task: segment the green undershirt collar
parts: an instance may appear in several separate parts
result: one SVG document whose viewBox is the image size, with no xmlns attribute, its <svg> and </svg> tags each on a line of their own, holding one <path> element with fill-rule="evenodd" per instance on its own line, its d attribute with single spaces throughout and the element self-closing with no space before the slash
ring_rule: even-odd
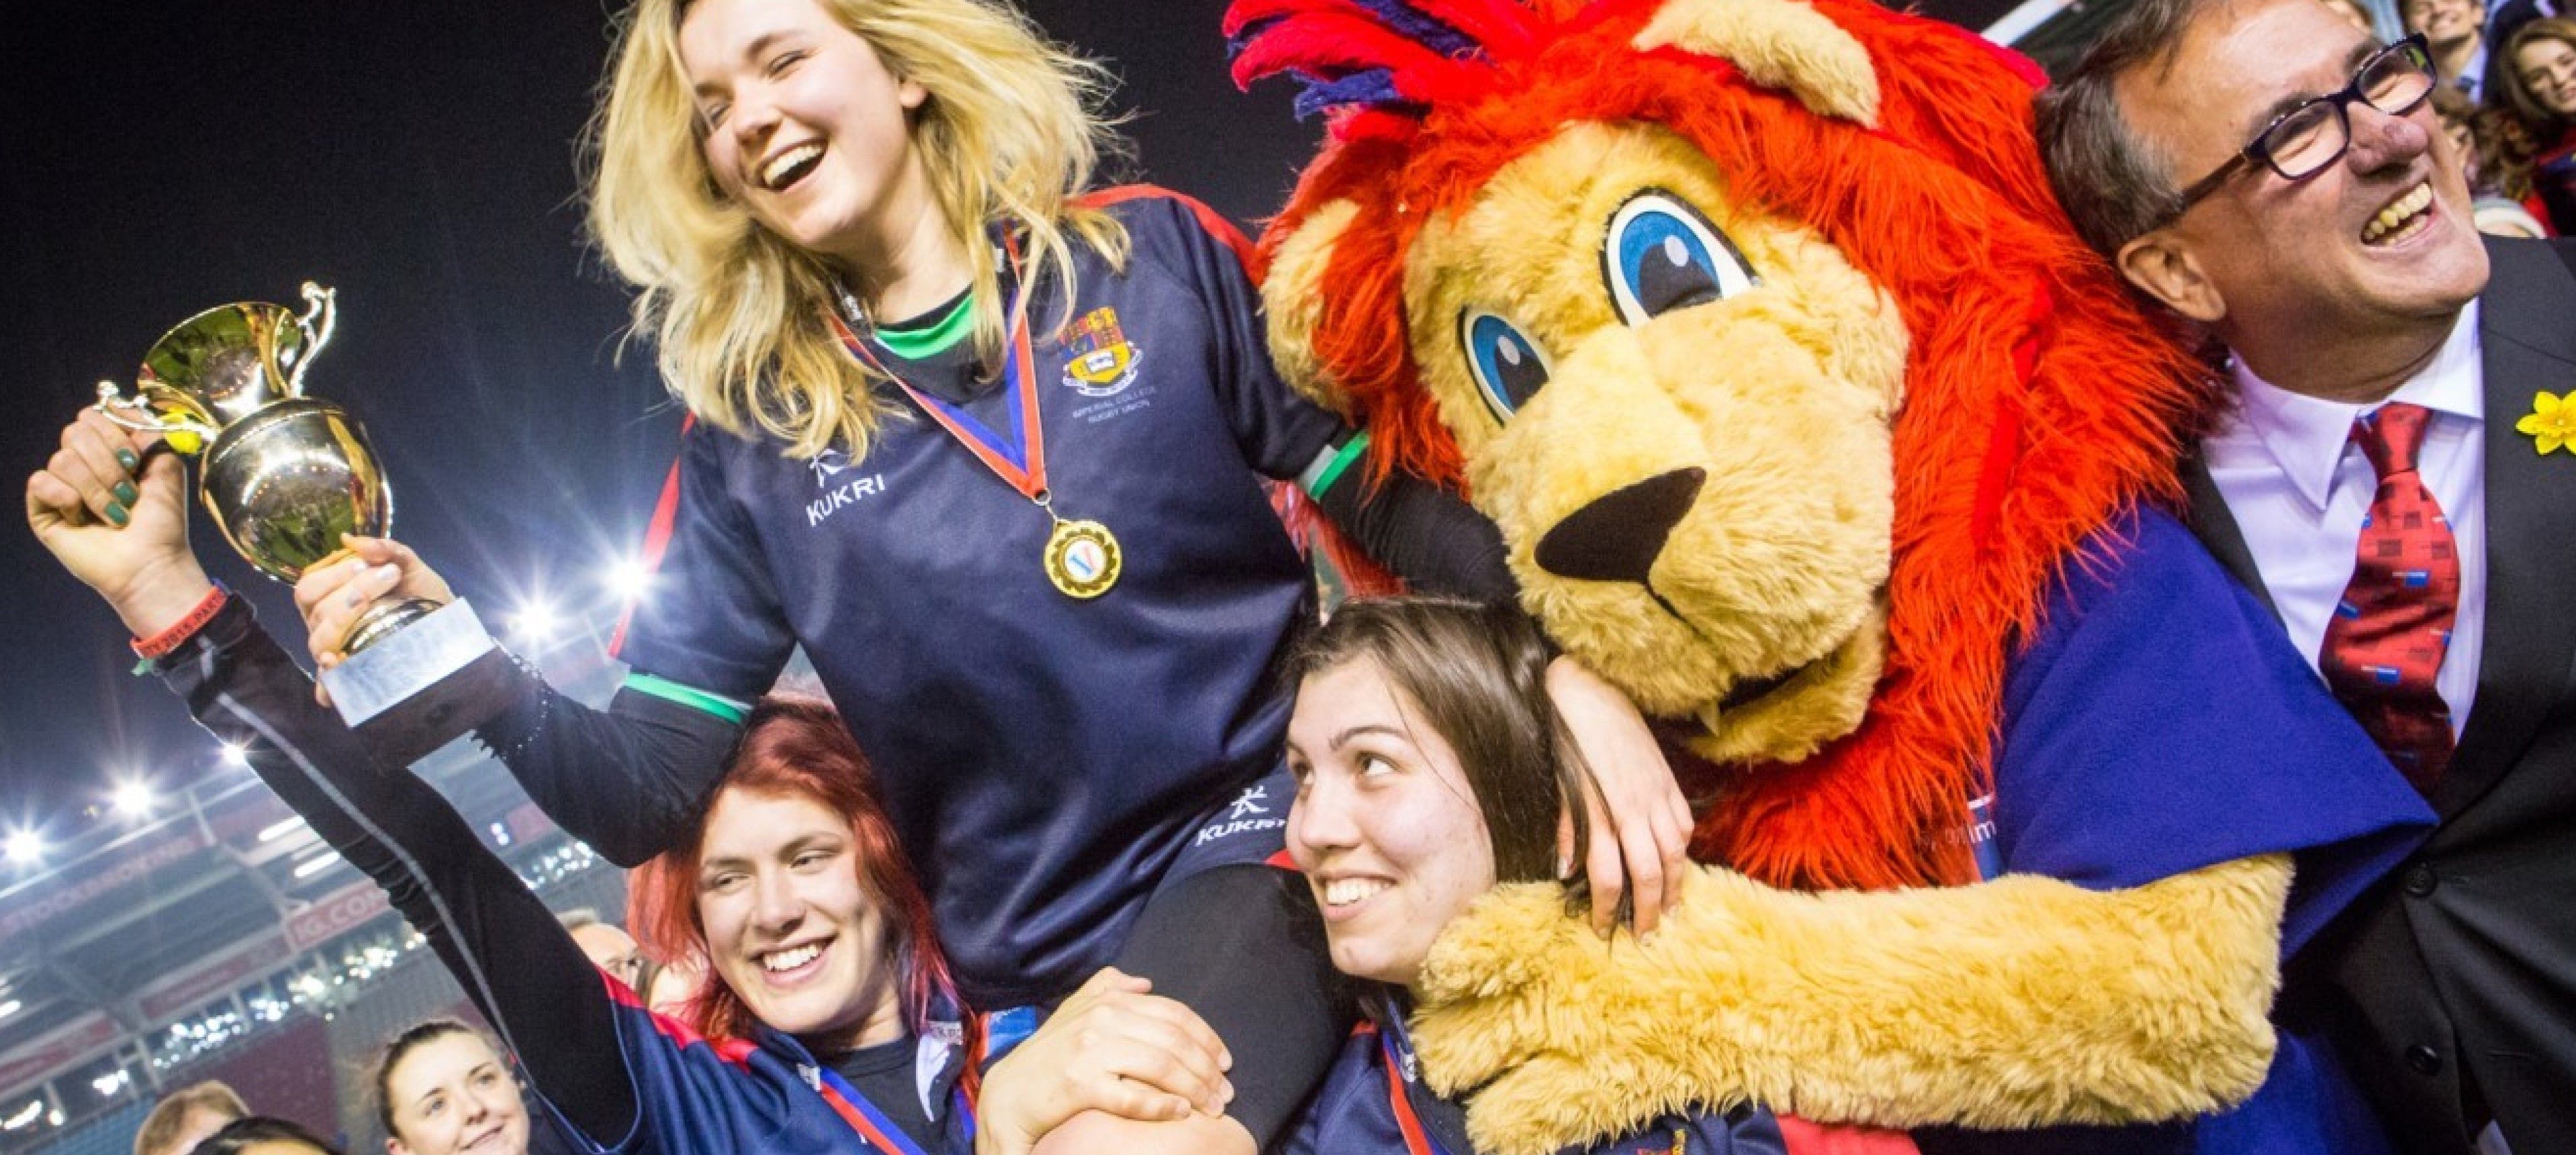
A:
<svg viewBox="0 0 2576 1155">
<path fill-rule="evenodd" d="M 972 333 L 974 324 L 973 294 L 971 290 L 961 294 L 942 311 L 917 322 L 908 322 L 900 326 L 879 326 L 873 334 L 876 340 L 897 357 L 911 361 L 922 361 L 955 347 Z"/>
</svg>

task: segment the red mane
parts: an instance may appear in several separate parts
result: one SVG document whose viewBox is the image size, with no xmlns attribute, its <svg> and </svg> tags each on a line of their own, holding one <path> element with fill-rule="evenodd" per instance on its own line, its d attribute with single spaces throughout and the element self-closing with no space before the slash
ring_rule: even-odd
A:
<svg viewBox="0 0 2576 1155">
<path fill-rule="evenodd" d="M 1726 798 L 1702 820 L 1695 850 L 1776 885 L 1874 888 L 1962 880 L 1970 873 L 1955 838 L 1967 798 L 1986 789 L 2008 649 L 2033 626 L 2048 584 L 2122 505 L 2176 494 L 2173 468 L 2184 425 L 2206 401 L 2206 374 L 2141 316 L 2112 272 L 2077 240 L 2047 188 L 2031 130 L 2037 74 L 2025 61 L 1946 25 L 1883 11 L 1862 0 L 1813 0 L 1877 61 L 1882 106 L 1875 129 L 1812 114 L 1788 95 L 1751 84 L 1726 62 L 1670 48 L 1641 53 L 1631 43 L 1661 0 L 1419 3 L 1417 9 L 1513 9 L 1513 40 L 1431 58 L 1371 40 L 1324 51 L 1333 31 L 1399 0 L 1243 0 L 1229 29 L 1250 28 L 1237 75 L 1286 70 L 1323 82 L 1385 70 L 1391 94 L 1342 110 L 1329 143 L 1263 240 L 1266 258 L 1320 206 L 1347 199 L 1360 208 L 1329 257 L 1312 344 L 1315 357 L 1372 431 L 1379 471 L 1398 467 L 1461 484 L 1461 461 L 1410 358 L 1401 296 L 1406 255 L 1427 216 L 1464 207 L 1499 169 L 1573 121 L 1653 122 L 1691 141 L 1728 177 L 1732 193 L 1818 232 L 1897 300 L 1911 337 L 1905 405 L 1895 424 L 1896 504 L 1887 668 L 1860 729 L 1805 762 L 1729 773 Z M 1337 23 L 1300 25 L 1286 10 L 1331 11 Z M 1272 46 L 1265 38 L 1302 27 L 1305 38 Z"/>
</svg>

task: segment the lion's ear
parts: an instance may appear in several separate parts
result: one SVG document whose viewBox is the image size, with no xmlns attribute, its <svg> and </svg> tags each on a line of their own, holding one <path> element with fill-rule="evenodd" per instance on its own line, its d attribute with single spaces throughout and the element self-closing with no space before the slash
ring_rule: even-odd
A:
<svg viewBox="0 0 2576 1155">
<path fill-rule="evenodd" d="M 1799 0 L 1667 0 L 1633 43 L 1641 52 L 1667 47 L 1730 61 L 1753 83 L 1790 93 L 1813 113 L 1876 127 L 1879 119 L 1880 87 L 1868 52 L 1859 41 L 1831 19 Z"/>
<path fill-rule="evenodd" d="M 1326 277 L 1338 245 L 1359 208 L 1348 199 L 1334 199 L 1306 214 L 1286 236 L 1273 238 L 1262 293 L 1268 318 L 1267 339 L 1274 366 L 1289 385 L 1324 406 L 1350 417 L 1349 399 L 1314 348 L 1314 337 L 1326 303 Z"/>
</svg>

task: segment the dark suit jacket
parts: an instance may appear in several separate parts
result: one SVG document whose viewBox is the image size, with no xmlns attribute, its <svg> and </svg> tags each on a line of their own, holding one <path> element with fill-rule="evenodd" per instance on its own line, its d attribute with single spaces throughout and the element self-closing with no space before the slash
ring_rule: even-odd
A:
<svg viewBox="0 0 2576 1155">
<path fill-rule="evenodd" d="M 2550 242 L 2489 240 L 2492 277 L 2480 301 L 2485 387 L 2487 581 L 2484 647 L 2476 694 L 2455 758 L 2432 798 L 2441 824 L 2425 846 L 2292 962 L 2286 1018 L 2323 1027 L 2408 1151 L 2454 1155 L 2469 1151 L 2469 1114 L 2482 1102 L 2521 1155 L 2576 1151 L 2576 453 L 2541 455 L 2515 426 L 2538 392 L 2576 394 L 2576 272 Z M 2195 531 L 2232 573 L 2270 604 L 2244 540 L 2204 467 L 2186 463 Z"/>
</svg>

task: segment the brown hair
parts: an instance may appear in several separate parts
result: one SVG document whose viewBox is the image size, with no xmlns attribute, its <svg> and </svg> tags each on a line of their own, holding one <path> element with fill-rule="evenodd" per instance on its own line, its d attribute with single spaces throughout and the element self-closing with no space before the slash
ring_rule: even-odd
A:
<svg viewBox="0 0 2576 1155">
<path fill-rule="evenodd" d="M 2454 123 L 2469 131 L 2470 145 L 2468 153 L 2458 159 L 2472 194 L 2485 195 L 2499 187 L 2498 175 L 2503 166 L 2497 151 L 2497 112 L 2482 107 L 2462 90 L 2449 85 L 2436 85 L 2428 99 L 2446 134 Z"/>
<path fill-rule="evenodd" d="M 1290 685 L 1358 660 L 1371 661 L 1420 711 L 1424 719 L 1453 749 L 1490 834 L 1498 883 L 1555 880 L 1560 815 L 1572 812 L 1577 842 L 1573 861 L 1582 863 L 1587 832 L 1581 758 L 1548 693 L 1544 673 L 1556 653 L 1534 621 L 1512 604 L 1483 605 L 1446 598 L 1406 597 L 1351 601 L 1291 649 L 1281 668 Z M 1578 880 L 1568 880 L 1569 894 L 1583 889 Z"/>
<path fill-rule="evenodd" d="M 390 1087 L 392 1075 L 401 1062 L 414 1050 L 437 1039 L 453 1035 L 469 1035 L 479 1038 L 498 1055 L 502 1049 L 492 1037 L 460 1020 L 442 1017 L 426 1020 L 401 1031 L 385 1044 L 371 1065 L 369 1087 L 380 1125 L 388 1136 L 399 1137 Z"/>
<path fill-rule="evenodd" d="M 133 1143 L 134 1155 L 185 1155 L 171 1150 L 192 1111 L 205 1111 L 236 1120 L 251 1115 L 248 1106 L 236 1091 L 220 1081 L 208 1080 L 191 1085 L 171 1093 L 157 1102 L 142 1123 Z"/>
<path fill-rule="evenodd" d="M 283 1142 L 300 1144 L 324 1155 L 343 1155 L 340 1150 L 306 1127 L 287 1119 L 256 1115 L 237 1118 L 196 1146 L 190 1155 L 235 1155 L 257 1144 Z"/>
<path fill-rule="evenodd" d="M 2530 178 L 2536 158 L 2557 145 L 2571 130 L 2576 130 L 2576 123 L 2545 108 L 2530 90 L 2515 62 L 2520 50 L 2535 40 L 2556 40 L 2576 50 L 2576 19 L 2565 17 L 2541 17 L 2522 25 L 2508 38 L 2496 60 L 2501 99 L 2491 93 L 2488 99 L 2498 107 L 2491 110 L 2487 126 L 2494 136 L 2495 183 L 2506 196 L 2521 200 L 2531 194 Z"/>
<path fill-rule="evenodd" d="M 2168 61 L 2188 24 L 2210 0 L 2131 0 L 2067 72 L 2036 98 L 2037 128 L 2044 166 L 2056 195 L 2084 242 L 2108 258 L 2129 241 L 2171 221 L 2183 208 L 2170 163 L 2151 144 L 2138 138 L 2124 118 L 2114 89 L 2120 78 L 2135 69 Z"/>
</svg>

